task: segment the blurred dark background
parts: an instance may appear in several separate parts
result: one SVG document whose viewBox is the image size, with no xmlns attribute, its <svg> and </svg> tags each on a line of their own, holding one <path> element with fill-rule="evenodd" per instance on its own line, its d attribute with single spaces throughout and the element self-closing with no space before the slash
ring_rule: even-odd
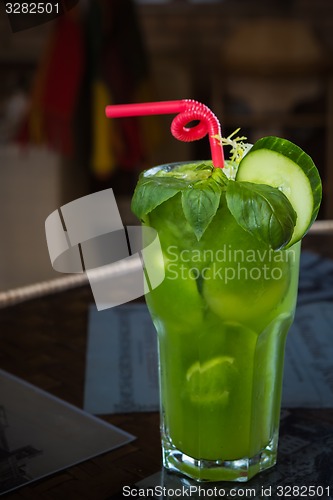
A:
<svg viewBox="0 0 333 500">
<path fill-rule="evenodd" d="M 44 220 L 54 209 L 85 194 L 109 187 L 114 189 L 124 223 L 129 224 L 134 220 L 128 207 L 139 171 L 154 164 L 209 157 L 208 140 L 187 144 L 176 141 L 170 134 L 171 116 L 131 120 L 106 120 L 103 107 L 109 103 L 190 98 L 206 103 L 220 119 L 224 136 L 239 128 L 251 143 L 263 135 L 279 135 L 294 141 L 312 156 L 320 171 L 324 182 L 324 199 L 319 218 L 333 219 L 333 3 L 328 0 L 201 0 L 140 1 L 122 0 L 80 0 L 77 6 L 53 21 L 13 33 L 2 4 L 0 14 L 0 224 L 2 238 L 0 244 L 0 291 L 57 276 L 50 266 L 44 235 Z"/>
</svg>

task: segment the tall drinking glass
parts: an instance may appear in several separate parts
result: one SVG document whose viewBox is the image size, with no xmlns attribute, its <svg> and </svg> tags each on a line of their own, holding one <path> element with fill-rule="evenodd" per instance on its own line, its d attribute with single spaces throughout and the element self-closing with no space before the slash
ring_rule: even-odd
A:
<svg viewBox="0 0 333 500">
<path fill-rule="evenodd" d="M 300 242 L 287 249 L 274 251 L 241 228 L 230 213 L 223 193 L 216 214 L 199 241 L 186 220 L 179 193 L 153 209 L 144 219 L 145 224 L 157 230 L 164 258 L 156 254 L 157 265 L 165 266 L 165 278 L 161 285 L 146 295 L 146 301 L 158 334 L 163 462 L 167 469 L 177 471 L 197 480 L 217 481 L 222 480 L 246 481 L 259 472 L 276 464 L 285 340 L 294 316 L 298 281 Z M 144 176 L 154 175 L 158 169 L 171 171 L 179 167 L 178 163 L 148 170 Z"/>
</svg>

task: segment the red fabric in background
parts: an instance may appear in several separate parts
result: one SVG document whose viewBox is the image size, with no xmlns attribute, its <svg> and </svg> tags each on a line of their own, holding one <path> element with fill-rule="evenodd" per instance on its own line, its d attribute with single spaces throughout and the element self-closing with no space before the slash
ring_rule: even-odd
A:
<svg viewBox="0 0 333 500">
<path fill-rule="evenodd" d="M 78 98 L 78 93 L 82 79 L 84 64 L 84 54 L 83 31 L 79 18 L 73 10 L 71 12 L 58 18 L 55 22 L 55 27 L 45 53 L 37 71 L 32 91 L 30 108 L 27 116 L 18 135 L 18 141 L 25 143 L 37 143 L 46 145 L 63 155 L 70 156 L 74 154 L 73 124 Z"/>
<path fill-rule="evenodd" d="M 44 94 L 41 100 L 45 115 L 45 131 L 48 143 L 65 154 L 70 155 L 74 152 L 73 135 L 72 131 L 74 115 L 77 103 L 78 91 L 82 77 L 84 62 L 84 49 L 82 29 L 77 21 L 69 16 L 64 16 L 58 20 L 57 34 L 51 55 L 50 56 L 51 60 L 46 75 L 45 81 Z"/>
<path fill-rule="evenodd" d="M 105 164 L 105 154 L 108 144 L 112 150 L 112 159 L 102 175 L 110 175 L 115 168 L 134 169 L 141 169 L 147 160 L 154 140 L 154 131 L 147 133 L 147 126 L 143 127 L 140 118 L 133 118 L 114 120 L 111 127 L 103 123 L 105 116 L 104 106 L 98 100 L 96 109 L 95 89 L 97 84 L 104 89 L 111 102 L 105 104 L 135 102 L 149 100 L 149 75 L 147 59 L 133 0 L 90 0 L 88 11 L 81 13 L 78 8 L 74 8 L 56 20 L 47 49 L 37 71 L 35 82 L 31 94 L 31 106 L 18 138 L 21 142 L 44 144 L 66 157 L 75 156 L 80 148 L 81 157 L 88 158 L 89 167 L 97 177 L 100 173 L 94 164 L 94 159 L 101 158 Z M 96 116 L 103 127 L 111 128 L 104 136 L 106 141 L 96 141 Z"/>
<path fill-rule="evenodd" d="M 42 101 L 46 111 L 55 115 L 67 121 L 72 116 L 75 109 L 78 89 L 82 76 L 84 56 L 84 49 L 82 33 L 82 29 L 77 21 L 68 16 L 64 16 L 59 19 L 55 41 L 50 57 L 51 60 L 48 69 L 45 81 L 44 95 Z"/>
</svg>

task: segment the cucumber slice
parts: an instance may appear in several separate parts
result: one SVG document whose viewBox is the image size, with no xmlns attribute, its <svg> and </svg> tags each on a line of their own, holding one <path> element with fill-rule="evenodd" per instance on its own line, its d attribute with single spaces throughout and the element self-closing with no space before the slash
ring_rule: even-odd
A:
<svg viewBox="0 0 333 500">
<path fill-rule="evenodd" d="M 312 159 L 300 148 L 288 140 L 275 137 L 264 137 L 256 142 L 251 149 L 240 162 L 235 181 L 246 181 L 261 184 L 267 184 L 281 190 L 289 200 L 297 215 L 296 225 L 288 247 L 301 239 L 306 233 L 314 221 L 318 213 L 322 195 L 322 186 L 319 173 Z"/>
</svg>

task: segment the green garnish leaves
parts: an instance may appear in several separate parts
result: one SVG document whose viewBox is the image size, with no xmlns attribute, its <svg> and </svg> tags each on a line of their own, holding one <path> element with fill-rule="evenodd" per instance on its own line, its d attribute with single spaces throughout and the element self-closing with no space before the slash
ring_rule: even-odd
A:
<svg viewBox="0 0 333 500">
<path fill-rule="evenodd" d="M 185 217 L 199 241 L 217 211 L 220 202 L 221 192 L 225 190 L 228 180 L 226 176 L 222 170 L 212 166 L 211 162 L 203 163 L 193 165 L 193 169 L 189 169 L 187 164 L 172 171 L 164 170 L 160 170 L 152 174 L 145 173 L 141 174 L 132 199 L 131 208 L 133 212 L 139 219 L 144 220 L 147 215 L 158 206 L 180 192 L 182 193 L 182 206 Z"/>
<path fill-rule="evenodd" d="M 231 181 L 227 184 L 226 199 L 229 210 L 239 225 L 258 239 L 269 245 L 275 250 L 280 249 L 287 245 L 292 236 L 296 222 L 297 215 L 287 197 L 278 189 L 265 184 L 257 184 L 249 182 Z"/>
<path fill-rule="evenodd" d="M 221 188 L 211 176 L 209 179 L 197 183 L 191 188 L 182 191 L 182 205 L 185 217 L 192 228 L 198 240 L 200 239 L 215 215 L 220 203 L 221 192 Z"/>
<path fill-rule="evenodd" d="M 274 180 L 268 179 L 267 183 L 249 179 L 240 180 L 237 170 L 244 174 L 245 168 L 250 159 L 259 154 L 255 144 L 248 154 L 248 149 L 252 146 L 242 142 L 244 137 L 233 139 L 231 135 L 227 140 L 234 148 L 233 152 L 235 156 L 234 161 L 226 161 L 226 169 L 214 168 L 211 161 L 188 163 L 153 168 L 141 174 L 132 199 L 131 208 L 135 215 L 144 222 L 148 221 L 149 214 L 157 207 L 180 192 L 179 200 L 186 220 L 198 240 L 200 240 L 217 212 L 221 202 L 221 196 L 226 196 L 227 206 L 238 225 L 264 244 L 276 250 L 289 246 L 294 243 L 295 228 L 302 222 L 294 209 L 295 199 L 290 197 L 286 189 L 286 195 L 279 184 L 272 185 Z M 282 163 L 283 154 L 274 172 L 286 169 Z M 280 157 L 273 151 L 274 156 L 269 164 L 271 172 L 273 159 L 277 163 L 275 156 Z M 307 167 L 308 177 L 310 181 L 313 170 Z M 299 163 L 308 159 L 303 155 L 298 158 Z M 256 161 L 250 170 L 258 171 Z M 288 178 L 288 173 L 283 178 Z M 315 183 L 313 180 L 312 191 Z"/>
<path fill-rule="evenodd" d="M 162 203 L 177 194 L 181 188 L 179 184 L 179 179 L 165 179 L 170 183 L 164 182 L 158 182 L 157 179 L 161 179 L 163 178 L 151 177 L 144 178 L 142 175 L 137 185 L 132 198 L 131 207 L 132 212 L 140 219 L 142 219 L 153 210 Z"/>
</svg>

